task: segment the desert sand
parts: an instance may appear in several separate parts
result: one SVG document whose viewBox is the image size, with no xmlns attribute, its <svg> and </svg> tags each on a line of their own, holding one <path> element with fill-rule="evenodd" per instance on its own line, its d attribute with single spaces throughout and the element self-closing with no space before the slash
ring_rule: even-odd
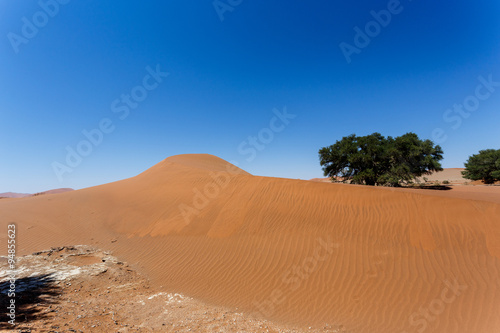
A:
<svg viewBox="0 0 500 333">
<path fill-rule="evenodd" d="M 70 188 L 60 188 L 58 189 L 49 190 L 32 194 L 28 193 L 20 193 L 8 192 L 0 193 L 0 198 L 21 198 L 31 196 L 43 195 L 48 194 L 54 194 L 66 192 L 74 190 Z"/>
<path fill-rule="evenodd" d="M 58 247 L 24 256 L 18 258 L 17 265 L 19 272 L 17 279 L 18 291 L 17 303 L 19 313 L 23 313 L 23 318 L 13 331 L 4 312 L 0 312 L 0 332 L 8 331 L 29 332 L 87 332 L 98 333 L 121 332 L 237 332 L 302 333 L 339 333 L 341 329 L 326 326 L 320 330 L 300 329 L 275 324 L 267 320 L 254 318 L 235 309 L 209 305 L 181 294 L 165 292 L 152 286 L 148 278 L 138 273 L 129 265 L 106 252 L 89 246 L 78 246 Z M 10 284 L 0 280 L 0 295 L 5 296 Z M 1 297 L 0 306 L 8 307 L 9 297 Z"/>
<path fill-rule="evenodd" d="M 441 171 L 432 173 L 431 175 L 426 175 L 425 177 L 428 182 L 433 182 L 437 181 L 440 182 L 447 181 L 451 184 L 461 184 L 470 183 L 471 181 L 464 178 L 463 177 L 461 172 L 465 170 L 464 168 L 445 168 Z M 420 177 L 422 182 L 424 177 Z"/>
<path fill-rule="evenodd" d="M 478 189 L 481 195 L 448 191 L 390 189 L 253 176 L 216 157 L 209 155 L 181 155 L 168 158 L 136 177 L 104 185 L 58 194 L 0 201 L 0 228 L 6 231 L 8 223 L 17 223 L 18 256 L 58 246 L 83 244 L 109 251 L 118 258 L 127 262 L 150 280 L 153 287 L 168 293 L 178 293 L 212 305 L 233 308 L 253 317 L 306 328 L 339 327 L 346 332 L 500 332 L 500 201 Z M 6 244 L 6 232 L 1 231 L 1 243 Z M 498 194 L 499 187 L 489 187 L 488 191 Z"/>
<path fill-rule="evenodd" d="M 425 182 L 423 178 L 425 177 L 427 180 L 427 182 L 438 182 L 442 183 L 443 181 L 447 181 L 451 184 L 461 184 L 470 183 L 470 180 L 464 179 L 461 172 L 465 170 L 464 168 L 444 168 L 442 171 L 434 172 L 432 174 L 417 178 L 419 182 Z M 316 178 L 310 179 L 310 181 L 331 183 L 332 182 L 330 177 L 324 177 L 322 178 Z M 338 179 L 339 181 L 342 179 Z"/>
</svg>

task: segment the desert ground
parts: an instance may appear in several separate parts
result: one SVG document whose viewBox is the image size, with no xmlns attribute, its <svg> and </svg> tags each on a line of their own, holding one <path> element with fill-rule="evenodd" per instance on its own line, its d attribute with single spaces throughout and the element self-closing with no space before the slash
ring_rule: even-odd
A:
<svg viewBox="0 0 500 333">
<path fill-rule="evenodd" d="M 25 304 L 18 315 L 18 329 L 65 332 L 153 331 L 276 332 L 407 332 L 500 332 L 500 186 L 452 185 L 450 190 L 407 189 L 372 187 L 254 176 L 215 156 L 201 154 L 170 157 L 135 177 L 104 185 L 69 192 L 0 200 L 0 243 L 6 245 L 8 225 L 15 224 L 19 280 L 26 283 L 16 296 Z M 2 258 L 0 282 L 5 289 L 7 264 Z"/>
<path fill-rule="evenodd" d="M 191 332 L 298 332 L 342 332 L 341 328 L 325 327 L 321 330 L 304 330 L 275 324 L 263 319 L 258 319 L 233 309 L 209 305 L 178 293 L 168 293 L 152 286 L 146 277 L 138 273 L 126 263 L 118 260 L 107 252 L 88 246 L 67 246 L 41 251 L 19 258 L 18 269 L 19 312 L 23 314 L 22 322 L 15 329 L 21 332 L 146 332 L 154 331 Z M 0 331 L 12 330 L 8 323 L 8 319 L 3 312 L 0 323 Z M 6 282 L 0 284 L 2 295 L 10 287 Z M 2 307 L 7 306 L 8 297 L 4 297 L 0 303 Z"/>
</svg>

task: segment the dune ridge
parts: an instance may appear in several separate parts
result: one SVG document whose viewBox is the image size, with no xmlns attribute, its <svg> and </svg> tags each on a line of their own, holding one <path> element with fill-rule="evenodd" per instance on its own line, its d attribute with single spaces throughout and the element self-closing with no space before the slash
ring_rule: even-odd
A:
<svg viewBox="0 0 500 333">
<path fill-rule="evenodd" d="M 213 303 L 241 309 L 259 316 L 298 325 L 320 327 L 326 324 L 339 327 L 346 332 L 500 332 L 500 203 L 483 200 L 475 200 L 401 190 L 253 176 L 215 156 L 201 154 L 170 157 L 135 177 L 112 183 L 70 192 L 0 202 L 0 224 L 4 231 L 7 223 L 17 223 L 20 251 L 26 253 L 67 244 L 89 244 L 112 250 L 116 256 L 124 258 L 144 272 L 159 286 Z"/>
</svg>

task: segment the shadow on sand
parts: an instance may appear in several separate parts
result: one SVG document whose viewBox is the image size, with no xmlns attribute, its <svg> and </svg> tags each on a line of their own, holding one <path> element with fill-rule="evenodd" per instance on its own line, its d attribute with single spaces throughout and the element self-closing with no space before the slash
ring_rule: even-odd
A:
<svg viewBox="0 0 500 333">
<path fill-rule="evenodd" d="M 58 303 L 58 297 L 61 293 L 61 288 L 55 284 L 55 280 L 51 273 L 36 276 L 20 278 L 15 281 L 15 297 L 9 297 L 8 294 L 11 287 L 10 281 L 0 282 L 0 305 L 2 309 L 0 313 L 0 330 L 9 329 L 14 329 L 18 330 L 23 329 L 24 324 L 37 320 L 46 318 L 50 313 L 47 309 L 50 305 Z M 7 308 L 10 305 L 11 299 L 15 299 L 15 312 L 16 316 L 15 320 L 16 324 L 14 328 L 8 321 L 12 319 L 8 317 Z"/>
<path fill-rule="evenodd" d="M 451 186 L 441 185 L 422 185 L 418 186 L 408 186 L 404 188 L 415 189 L 420 189 L 437 190 L 451 190 L 452 188 Z"/>
</svg>

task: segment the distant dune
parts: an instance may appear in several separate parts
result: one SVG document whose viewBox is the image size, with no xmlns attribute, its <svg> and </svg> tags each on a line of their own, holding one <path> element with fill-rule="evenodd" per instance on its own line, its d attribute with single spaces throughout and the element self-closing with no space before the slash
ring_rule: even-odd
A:
<svg viewBox="0 0 500 333">
<path fill-rule="evenodd" d="M 442 171 L 433 173 L 433 174 L 426 176 L 425 176 L 429 182 L 433 182 L 437 181 L 441 182 L 446 181 L 450 182 L 450 184 L 463 184 L 471 181 L 464 178 L 462 176 L 461 172 L 465 170 L 464 168 L 446 168 Z"/>
<path fill-rule="evenodd" d="M 254 176 L 216 157 L 209 155 L 180 155 L 168 158 L 136 177 L 112 183 L 51 196 L 37 196 L 0 202 L 0 229 L 7 230 L 7 223 L 16 223 L 20 254 L 71 244 L 87 244 L 110 250 L 148 275 L 153 283 L 169 292 L 179 292 L 211 304 L 222 305 L 276 321 L 317 328 L 337 326 L 339 332 L 440 332 L 500 332 L 500 201 L 469 198 L 467 192 L 460 198 L 453 197 L 452 191 L 440 191 L 379 188 Z M 1 232 L 0 241 L 5 244 L 7 232 Z"/>
<path fill-rule="evenodd" d="M 21 198 L 25 197 L 41 195 L 46 194 L 52 194 L 68 192 L 69 191 L 73 191 L 73 189 L 69 188 L 58 188 L 60 189 L 56 189 L 35 193 L 36 194 L 24 193 L 20 193 L 8 192 L 0 193 L 0 198 Z"/>
<path fill-rule="evenodd" d="M 441 184 L 445 181 L 448 181 L 450 185 L 471 185 L 469 186 L 448 186 L 448 189 L 444 191 L 431 190 L 425 189 L 397 189 L 400 191 L 408 191 L 425 195 L 440 196 L 452 198 L 456 198 L 486 201 L 500 203 L 500 186 L 486 186 L 480 181 L 472 181 L 462 178 L 461 172 L 465 169 L 461 168 L 449 168 L 439 172 L 433 173 L 432 175 L 426 176 L 428 183 L 440 182 Z M 332 183 L 330 177 L 324 178 L 315 178 L 308 180 L 313 182 Z M 421 183 L 425 181 L 420 178 Z"/>
<path fill-rule="evenodd" d="M 20 198 L 30 196 L 33 194 L 23 193 L 5 192 L 4 193 L 0 193 L 0 198 Z"/>
<path fill-rule="evenodd" d="M 461 172 L 466 169 L 462 168 L 444 168 L 443 171 L 438 172 L 434 172 L 433 174 L 425 176 L 429 182 L 440 181 L 438 182 L 448 181 L 453 184 L 463 184 L 471 181 L 463 178 Z M 310 179 L 310 181 L 319 182 L 331 182 L 331 180 L 328 176 L 324 178 L 316 178 Z M 423 183 L 423 177 L 419 178 Z"/>
<path fill-rule="evenodd" d="M 308 181 L 319 182 L 326 183 L 330 183 L 332 182 L 330 177 L 327 177 L 323 178 L 313 178 Z"/>
</svg>

